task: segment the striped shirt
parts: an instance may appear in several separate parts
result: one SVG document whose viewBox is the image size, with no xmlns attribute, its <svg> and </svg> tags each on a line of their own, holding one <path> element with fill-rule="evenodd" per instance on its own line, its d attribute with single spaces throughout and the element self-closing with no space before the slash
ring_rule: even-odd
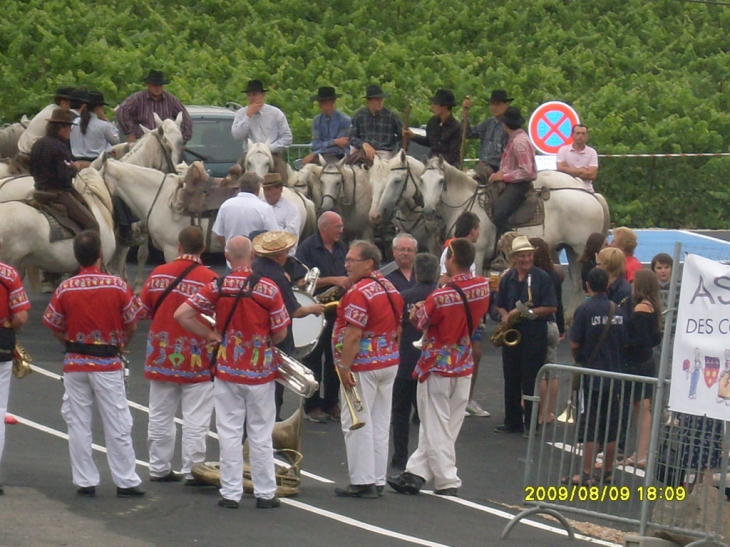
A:
<svg viewBox="0 0 730 547">
<path fill-rule="evenodd" d="M 363 108 L 356 113 L 352 120 L 349 137 L 349 144 L 360 150 L 366 142 L 376 150 L 395 151 L 402 138 L 403 124 L 396 114 L 384 107 L 377 113 L 373 115 L 368 108 Z"/>
<path fill-rule="evenodd" d="M 511 135 L 501 159 L 500 169 L 503 174 L 503 181 L 506 183 L 528 181 L 535 181 L 537 173 L 534 150 L 527 134 L 524 130 L 518 129 Z"/>
<path fill-rule="evenodd" d="M 250 118 L 247 114 L 248 107 L 243 107 L 237 111 L 230 131 L 234 139 L 243 141 L 243 152 L 247 151 L 249 138 L 253 143 L 268 143 L 272 152 L 280 152 L 287 149 L 291 145 L 293 140 L 291 131 L 285 115 L 281 110 L 265 103 L 260 110 Z"/>
<path fill-rule="evenodd" d="M 152 130 L 156 127 L 153 114 L 156 113 L 162 120 L 169 119 L 175 120 L 178 114 L 182 112 L 183 116 L 181 130 L 184 143 L 192 138 L 192 121 L 187 111 L 180 101 L 172 94 L 164 92 L 159 100 L 154 100 L 146 90 L 131 95 L 120 104 L 116 112 L 117 121 L 125 135 L 133 133 L 139 138 L 143 135 L 142 126 Z"/>
</svg>

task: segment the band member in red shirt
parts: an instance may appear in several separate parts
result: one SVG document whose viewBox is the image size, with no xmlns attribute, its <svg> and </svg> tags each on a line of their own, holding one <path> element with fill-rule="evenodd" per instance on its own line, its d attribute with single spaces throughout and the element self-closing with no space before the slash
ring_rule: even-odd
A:
<svg viewBox="0 0 730 547">
<path fill-rule="evenodd" d="M 275 496 L 276 488 L 272 436 L 275 421 L 274 382 L 277 371 L 277 363 L 272 346 L 284 340 L 291 321 L 278 288 L 271 280 L 257 276 L 251 271 L 252 247 L 250 240 L 242 236 L 235 236 L 226 243 L 226 257 L 232 268 L 232 273 L 204 287 L 179 307 L 174 316 L 184 328 L 209 342 L 220 342 L 215 367 L 214 395 L 217 431 L 219 436 L 221 496 L 218 505 L 225 508 L 237 508 L 243 493 L 243 456 L 241 443 L 245 429 L 249 437 L 251 473 L 257 508 L 274 508 L 281 504 Z M 198 312 L 216 316 L 216 332 L 212 330 L 196 319 Z"/>
<path fill-rule="evenodd" d="M 43 322 L 66 349 L 63 370 L 65 391 L 61 412 L 67 424 L 73 479 L 80 495 L 93 496 L 100 480 L 98 471 L 92 457 L 92 403 L 96 402 L 104 428 L 108 461 L 118 497 L 142 496 L 145 492 L 139 488 L 141 481 L 135 470 L 136 460 L 131 436 L 132 420 L 125 393 L 123 365 L 119 355 L 120 349 L 130 342 L 141 308 L 139 302 L 123 279 L 101 272 L 101 241 L 97 232 L 83 231 L 75 237 L 73 244 L 74 255 L 81 267 L 78 274 L 62 282 L 53 295 L 43 317 Z"/>
<path fill-rule="evenodd" d="M 399 361 L 399 340 L 403 301 L 395 286 L 378 272 L 381 258 L 378 248 L 370 242 L 355 241 L 351 244 L 344 262 L 352 285 L 342 298 L 338 307 L 332 338 L 334 359 L 342 381 L 342 390 L 350 390 L 356 385 L 363 405 L 359 417 L 366 425 L 355 431 L 350 430 L 353 420 L 349 412 L 342 412 L 341 423 L 346 445 L 350 483 L 346 488 L 335 488 L 336 495 L 344 497 L 377 498 L 385 483 L 387 463 L 393 385 Z M 340 399 L 344 401 L 345 393 L 341 393 Z"/>
<path fill-rule="evenodd" d="M 201 264 L 200 254 L 205 250 L 204 235 L 200 228 L 191 225 L 179 232 L 178 259 L 156 268 L 148 278 L 140 295 L 143 311 L 142 319 L 153 319 L 148 336 L 144 375 L 150 382 L 148 437 L 150 480 L 154 482 L 179 482 L 184 476 L 186 485 L 194 486 L 201 484 L 191 474 L 192 465 L 206 461 L 206 440 L 213 408 L 213 385 L 210 381 L 210 364 L 206 340 L 189 333 L 173 318 L 173 314 L 182 303 L 219 276 Z M 175 417 L 178 406 L 182 406 L 182 464 L 181 475 L 173 471 L 171 462 L 174 454 L 176 433 Z"/>
<path fill-rule="evenodd" d="M 423 302 L 416 304 L 411 313 L 411 321 L 427 334 L 414 375 L 418 377 L 417 400 L 421 424 L 418 447 L 408 460 L 406 471 L 388 480 L 388 484 L 399 493 L 417 494 L 425 482 L 434 479 L 434 493 L 441 495 L 456 496 L 461 483 L 455 463 L 455 443 L 462 425 L 469 395 L 471 375 L 474 368 L 471 338 L 479 323 L 488 310 L 490 296 L 488 279 L 474 275 L 469 271 L 476 255 L 474 245 L 466 239 L 460 238 L 449 243 L 445 262 L 450 281 L 447 285 L 435 291 Z"/>
<path fill-rule="evenodd" d="M 3 454 L 5 435 L 5 417 L 8 403 L 12 366 L 12 356 L 16 341 L 15 333 L 27 322 L 30 305 L 21 280 L 16 270 L 8 265 L 0 262 L 0 463 Z M 0 485 L 0 496 L 5 492 L 1 484 Z"/>
</svg>

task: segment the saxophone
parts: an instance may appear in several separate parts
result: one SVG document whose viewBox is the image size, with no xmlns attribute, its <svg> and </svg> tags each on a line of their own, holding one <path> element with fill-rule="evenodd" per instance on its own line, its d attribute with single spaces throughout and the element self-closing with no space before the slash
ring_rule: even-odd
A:
<svg viewBox="0 0 730 547">
<path fill-rule="evenodd" d="M 534 314 L 531 313 L 532 302 L 531 281 L 531 274 L 528 274 L 527 279 L 528 302 L 524 305 L 520 300 L 516 304 L 516 308 L 519 312 L 511 315 L 506 322 L 500 323 L 492 333 L 490 339 L 494 346 L 499 347 L 504 345 L 508 347 L 513 347 L 519 344 L 521 340 L 521 333 L 514 327 L 524 319 L 534 319 Z"/>
</svg>

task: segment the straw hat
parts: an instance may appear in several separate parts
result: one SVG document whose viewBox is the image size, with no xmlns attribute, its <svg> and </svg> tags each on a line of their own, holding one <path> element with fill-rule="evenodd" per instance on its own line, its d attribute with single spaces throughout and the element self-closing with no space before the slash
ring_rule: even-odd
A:
<svg viewBox="0 0 730 547">
<path fill-rule="evenodd" d="M 514 254 L 525 251 L 534 251 L 534 247 L 530 243 L 526 236 L 518 236 L 513 240 L 510 254 Z"/>
<path fill-rule="evenodd" d="M 266 188 L 267 187 L 279 185 L 283 183 L 280 173 L 266 173 L 263 179 L 262 187 Z"/>
<path fill-rule="evenodd" d="M 283 231 L 270 231 L 256 236 L 252 242 L 253 248 L 257 255 L 270 255 L 289 250 L 296 244 L 297 238 L 291 233 Z"/>
</svg>

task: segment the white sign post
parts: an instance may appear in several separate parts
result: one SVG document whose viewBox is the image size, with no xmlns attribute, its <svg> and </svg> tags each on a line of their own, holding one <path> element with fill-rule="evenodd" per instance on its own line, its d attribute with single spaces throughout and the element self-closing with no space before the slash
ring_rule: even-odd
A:
<svg viewBox="0 0 730 547">
<path fill-rule="evenodd" d="M 696 255 L 688 255 L 684 264 L 673 355 L 669 405 L 673 411 L 730 421 L 730 267 Z"/>
</svg>

